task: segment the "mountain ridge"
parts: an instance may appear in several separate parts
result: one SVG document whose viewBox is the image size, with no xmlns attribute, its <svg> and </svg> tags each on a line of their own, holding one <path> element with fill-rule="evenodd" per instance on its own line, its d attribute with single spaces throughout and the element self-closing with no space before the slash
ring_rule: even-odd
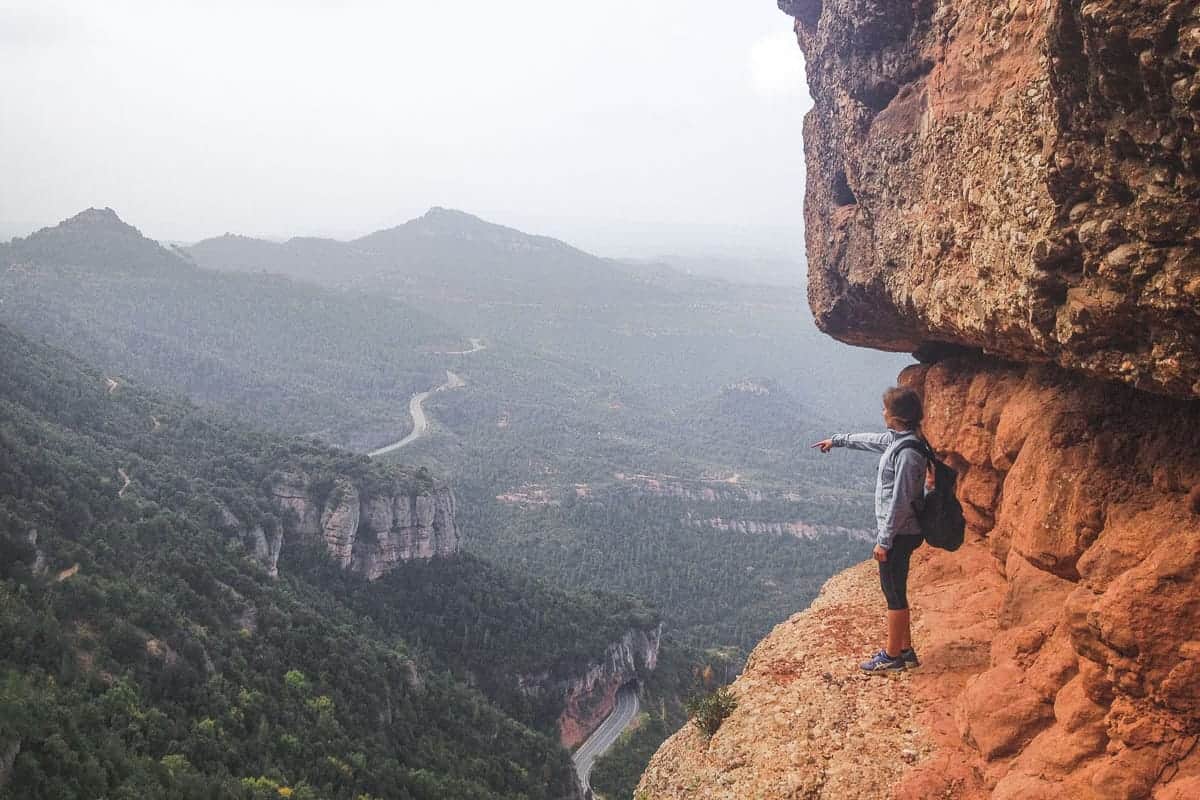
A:
<svg viewBox="0 0 1200 800">
<path fill-rule="evenodd" d="M 94 208 L 84 210 L 52 226 L 47 226 L 22 237 L 15 237 L 7 243 L 0 243 L 0 262 L 9 264 L 20 258 L 24 263 L 45 264 L 67 263 L 74 265 L 88 264 L 105 269 L 168 269 L 182 266 L 187 263 L 175 253 L 143 235 L 139 229 L 127 223 L 110 207 Z"/>
</svg>

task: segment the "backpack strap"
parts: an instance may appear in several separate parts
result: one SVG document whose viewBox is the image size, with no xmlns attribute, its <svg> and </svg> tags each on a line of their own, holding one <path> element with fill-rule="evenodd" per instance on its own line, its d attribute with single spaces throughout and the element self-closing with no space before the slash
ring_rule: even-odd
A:
<svg viewBox="0 0 1200 800">
<path fill-rule="evenodd" d="M 892 450 L 893 457 L 904 450 L 911 449 L 916 450 L 928 458 L 933 458 L 934 456 L 931 446 L 921 438 L 914 436 L 896 443 Z"/>
<path fill-rule="evenodd" d="M 897 443 L 892 451 L 893 460 L 901 451 L 908 449 L 916 450 L 931 462 L 936 463 L 941 463 L 930 445 L 922 437 L 913 437 Z"/>
</svg>

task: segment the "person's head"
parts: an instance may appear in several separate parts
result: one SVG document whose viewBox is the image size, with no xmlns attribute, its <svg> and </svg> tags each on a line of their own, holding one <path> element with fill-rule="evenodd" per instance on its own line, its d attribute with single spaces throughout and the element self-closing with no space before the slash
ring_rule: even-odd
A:
<svg viewBox="0 0 1200 800">
<path fill-rule="evenodd" d="M 914 430 L 919 427 L 924 416 L 922 400 L 918 392 L 910 388 L 904 387 L 891 387 L 883 395 L 883 413 L 885 421 L 889 428 L 900 430 Z"/>
</svg>

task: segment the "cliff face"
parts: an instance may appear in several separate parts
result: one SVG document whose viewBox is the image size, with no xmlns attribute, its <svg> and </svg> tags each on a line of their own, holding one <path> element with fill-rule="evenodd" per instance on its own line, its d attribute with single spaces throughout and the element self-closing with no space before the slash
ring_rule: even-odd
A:
<svg viewBox="0 0 1200 800">
<path fill-rule="evenodd" d="M 777 628 L 755 651 L 734 687 L 740 706 L 709 742 L 689 727 L 664 744 L 642 779 L 647 798 L 1050 798 L 1179 800 L 1200 796 L 1200 347 L 1197 170 L 1193 149 L 1200 94 L 1200 3 L 1162 0 L 914 0 L 783 0 L 807 57 L 815 107 L 804 130 L 809 177 L 806 212 L 812 307 L 823 330 L 847 342 L 895 350 L 916 349 L 925 362 L 900 376 L 925 395 L 927 438 L 959 471 L 969 539 L 957 554 L 922 548 L 915 558 L 910 592 L 923 668 L 889 679 L 860 677 L 855 663 L 879 645 L 883 606 L 871 563 L 834 578 L 812 608 Z"/>
<path fill-rule="evenodd" d="M 1039 366 L 1008 365 L 982 359 L 953 359 L 907 371 L 902 380 L 923 390 L 928 408 L 927 435 L 963 474 L 960 493 L 969 515 L 969 542 L 957 553 L 920 549 L 911 582 L 917 644 L 925 667 L 893 681 L 856 675 L 855 662 L 877 645 L 883 608 L 872 563 L 833 579 L 813 608 L 778 627 L 755 651 L 735 687 L 741 705 L 709 743 L 688 728 L 664 744 L 642 781 L 650 797 L 880 797 L 893 790 L 898 797 L 1087 798 L 1186 798 L 1200 793 L 1200 542 L 1200 415 L 1194 402 L 1164 398 Z"/>
<path fill-rule="evenodd" d="M 954 698 L 956 726 L 994 798 L 1068 796 L 1089 798 L 1190 797 L 1200 788 L 1200 648 L 1194 640 L 1200 616 L 1200 407 L 1193 401 L 1166 399 L 1046 368 L 954 360 L 911 370 L 904 378 L 924 390 L 929 411 L 927 433 L 965 475 L 960 493 L 971 512 L 971 530 L 992 556 L 1006 583 L 988 663 Z"/>
<path fill-rule="evenodd" d="M 251 541 L 270 571 L 275 575 L 284 533 L 317 538 L 324 542 L 332 558 L 343 567 L 362 574 L 370 580 L 378 578 L 400 562 L 455 554 L 459 548 L 459 537 L 455 521 L 455 501 L 451 489 L 437 485 L 428 491 L 415 491 L 398 482 L 391 486 L 363 488 L 344 478 L 336 480 L 327 497 L 322 498 L 311 475 L 295 472 L 280 475 L 272 484 L 271 492 L 280 510 L 286 512 L 290 521 L 286 530 L 269 539 L 258 529 L 249 533 Z"/>
<path fill-rule="evenodd" d="M 654 628 L 629 630 L 617 641 L 609 645 L 600 659 L 590 663 L 583 669 L 566 676 L 547 673 L 525 676 L 520 679 L 520 690 L 532 696 L 542 696 L 548 693 L 564 697 L 564 708 L 558 720 L 560 739 L 565 747 L 573 748 L 583 742 L 613 710 L 618 690 L 656 668 L 662 630 L 660 625 Z"/>
<path fill-rule="evenodd" d="M 1196 251 L 1200 215 L 1196 128 L 1200 109 L 1200 7 L 1180 0 L 924 0 L 781 0 L 780 6 L 795 16 L 815 105 L 804 126 L 808 174 L 805 212 L 811 303 L 821 329 L 846 342 L 908 352 L 939 341 L 962 344 L 1024 361 L 1049 361 L 1158 392 L 1200 395 L 1200 258 Z"/>
</svg>

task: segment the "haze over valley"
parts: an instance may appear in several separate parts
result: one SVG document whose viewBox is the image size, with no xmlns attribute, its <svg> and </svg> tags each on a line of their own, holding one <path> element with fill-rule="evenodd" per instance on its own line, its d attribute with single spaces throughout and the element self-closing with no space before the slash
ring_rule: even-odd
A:
<svg viewBox="0 0 1200 800">
<path fill-rule="evenodd" d="M 707 664 L 729 674 L 770 626 L 807 602 L 828 575 L 862 556 L 870 483 L 863 463 L 816 463 L 806 446 L 829 431 L 869 423 L 881 379 L 900 358 L 838 347 L 804 321 L 800 291 L 685 274 L 665 264 L 650 266 L 598 258 L 563 242 L 498 226 L 460 211 L 434 208 L 415 220 L 348 242 L 310 237 L 274 242 L 229 234 L 186 246 L 154 243 L 110 209 L 93 209 L 0 247 L 0 320 L 14 332 L 78 354 L 98 370 L 100 396 L 114 399 L 150 390 L 196 403 L 197 410 L 145 411 L 141 436 L 162 436 L 198 413 L 279 435 L 335 447 L 325 459 L 375 451 L 375 463 L 397 463 L 452 486 L 456 499 L 454 552 L 461 550 L 569 592 L 618 593 L 660 618 L 663 626 L 643 702 L 649 722 L 600 764 L 600 776 L 640 762 L 678 724 L 697 669 Z M 467 639 L 418 633 L 418 653 L 485 688 L 501 709 L 514 707 L 507 672 L 481 668 L 476 640 L 504 641 L 503 593 L 488 596 L 484 622 L 443 599 L 436 616 Z M 341 530 L 337 501 L 314 499 L 324 510 L 313 524 L 337 559 L 346 536 L 345 566 L 394 585 L 415 553 L 363 550 L 364 521 Z M 226 526 L 272 574 L 288 575 L 295 557 L 286 524 L 246 529 L 241 512 Z M 545 707 L 515 714 L 572 742 L 599 720 L 563 709 L 552 692 Z M 463 580 L 461 567 L 446 566 L 404 583 L 414 608 Z M 141 455 L 119 465 L 129 493 L 141 495 L 160 471 Z M 320 494 L 318 472 L 288 469 L 274 496 Z M 354 479 L 334 477 L 335 490 L 367 497 Z"/>
</svg>

